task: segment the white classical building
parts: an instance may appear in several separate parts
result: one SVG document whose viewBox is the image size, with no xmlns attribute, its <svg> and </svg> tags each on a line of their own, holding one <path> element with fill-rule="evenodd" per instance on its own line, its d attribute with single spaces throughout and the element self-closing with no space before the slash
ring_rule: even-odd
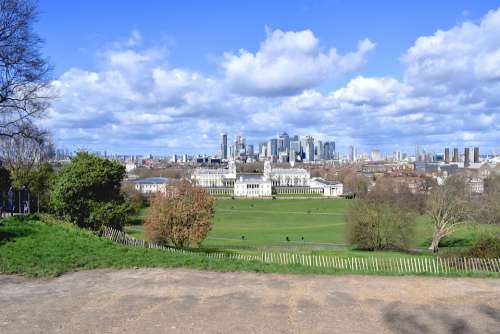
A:
<svg viewBox="0 0 500 334">
<path fill-rule="evenodd" d="M 202 187 L 209 188 L 233 188 L 237 176 L 236 173 L 236 167 L 234 161 L 230 161 L 227 168 L 209 169 L 211 168 L 196 168 L 191 177 L 192 181 Z"/>
<path fill-rule="evenodd" d="M 313 178 L 310 182 L 310 188 L 315 189 L 321 189 L 321 193 L 326 197 L 337 197 L 342 195 L 343 193 L 343 184 L 339 182 L 335 181 L 329 181 L 322 178 Z"/>
<path fill-rule="evenodd" d="M 167 183 L 170 182 L 170 179 L 162 177 L 150 177 L 132 181 L 134 185 L 134 188 L 142 194 L 147 195 L 159 192 L 165 192 Z"/>
<path fill-rule="evenodd" d="M 339 196 L 343 194 L 343 186 L 340 182 L 329 181 L 319 178 L 311 178 L 310 174 L 307 170 L 300 168 L 281 168 L 273 169 L 269 161 L 264 162 L 264 171 L 262 175 L 237 175 L 234 161 L 230 161 L 228 167 L 216 169 L 199 168 L 194 171 L 191 177 L 192 181 L 201 186 L 207 188 L 211 195 L 243 197 L 262 197 L 260 198 L 272 197 L 274 194 L 279 195 L 307 196 L 312 194 L 316 196 L 335 197 Z"/>
<path fill-rule="evenodd" d="M 247 176 L 241 176 L 235 181 L 234 192 L 234 196 L 239 197 L 272 197 L 272 186 L 271 181 L 263 176 Z"/>
</svg>

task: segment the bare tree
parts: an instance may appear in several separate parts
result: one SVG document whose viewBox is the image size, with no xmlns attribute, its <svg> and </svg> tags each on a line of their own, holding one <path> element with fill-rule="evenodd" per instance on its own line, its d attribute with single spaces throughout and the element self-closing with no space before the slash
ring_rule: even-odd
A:
<svg viewBox="0 0 500 334">
<path fill-rule="evenodd" d="M 5 166 L 10 172 L 13 186 L 18 189 L 28 184 L 30 173 L 37 164 L 48 159 L 53 145 L 50 138 L 46 132 L 38 131 L 34 129 L 30 129 L 30 135 L 26 137 L 19 135 L 11 137 L 0 137 L 0 158 Z"/>
<path fill-rule="evenodd" d="M 488 224 L 495 224 L 500 225 L 500 175 L 496 174 L 491 174 L 485 181 L 485 192 L 476 202 L 475 218 L 479 223 Z"/>
<path fill-rule="evenodd" d="M 433 226 L 433 232 L 432 241 L 429 249 L 437 253 L 439 244 L 442 238 L 454 232 L 458 226 L 467 223 L 471 221 L 471 203 L 467 200 L 466 191 L 466 186 L 463 178 L 456 176 L 448 177 L 443 186 L 434 187 L 430 192 L 426 201 L 426 213 L 430 216 Z"/>
<path fill-rule="evenodd" d="M 40 50 L 42 41 L 33 31 L 33 23 L 37 20 L 36 3 L 29 0 L 0 0 L 0 137 L 12 137 L 19 136 L 28 137 L 38 134 L 33 132 L 35 119 L 42 116 L 47 108 L 50 97 L 48 93 L 49 80 L 48 75 L 50 69 L 46 60 L 42 56 Z"/>
</svg>

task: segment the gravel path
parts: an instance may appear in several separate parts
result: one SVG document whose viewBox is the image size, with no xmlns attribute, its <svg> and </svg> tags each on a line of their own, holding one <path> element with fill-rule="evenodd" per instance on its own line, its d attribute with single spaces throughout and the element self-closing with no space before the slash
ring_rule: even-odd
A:
<svg viewBox="0 0 500 334">
<path fill-rule="evenodd" d="M 97 270 L 72 273 L 53 279 L 26 279 L 18 276 L 0 275 L 0 333 L 254 333 L 496 333 L 500 333 L 500 280 L 490 279 L 361 276 L 312 276 L 242 273 L 219 273 L 181 269 L 131 269 L 127 270 Z"/>
</svg>

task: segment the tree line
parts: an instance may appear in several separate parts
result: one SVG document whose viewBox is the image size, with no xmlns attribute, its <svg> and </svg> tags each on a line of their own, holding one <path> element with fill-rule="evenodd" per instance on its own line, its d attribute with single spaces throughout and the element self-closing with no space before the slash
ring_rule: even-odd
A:
<svg viewBox="0 0 500 334">
<path fill-rule="evenodd" d="M 428 249 L 433 252 L 438 252 L 440 243 L 445 237 L 449 236 L 462 226 L 469 224 L 500 224 L 500 175 L 490 175 L 485 181 L 485 190 L 483 195 L 472 196 L 466 182 L 466 177 L 458 173 L 447 178 L 442 185 L 433 185 L 423 193 L 419 192 L 413 193 L 406 184 L 398 182 L 394 179 L 388 178 L 379 179 L 371 191 L 359 194 L 357 198 L 353 200 L 346 213 L 346 220 L 348 228 L 348 241 L 356 247 L 369 250 L 386 249 L 408 250 L 411 246 L 415 232 L 417 218 L 421 216 L 429 220 L 432 227 L 432 238 Z M 494 246 L 497 252 L 499 235 L 486 236 Z"/>
</svg>

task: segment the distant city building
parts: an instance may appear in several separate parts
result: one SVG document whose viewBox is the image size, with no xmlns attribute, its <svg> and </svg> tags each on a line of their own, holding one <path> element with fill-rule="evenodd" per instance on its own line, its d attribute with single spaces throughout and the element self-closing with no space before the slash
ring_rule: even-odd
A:
<svg viewBox="0 0 500 334">
<path fill-rule="evenodd" d="M 226 133 L 222 133 L 220 139 L 220 156 L 223 160 L 228 158 L 228 150 L 227 139 L 227 135 Z"/>
<path fill-rule="evenodd" d="M 470 166 L 470 150 L 467 146 L 464 150 L 464 167 L 466 168 Z"/>
<path fill-rule="evenodd" d="M 324 159 L 327 160 L 332 160 L 336 158 L 336 153 L 335 142 L 333 141 L 328 142 L 328 141 L 324 143 L 323 148 Z"/>
<path fill-rule="evenodd" d="M 304 144 L 303 145 L 305 156 L 305 160 L 310 161 L 314 161 L 314 138 L 310 136 L 306 136 L 304 140 Z"/>
<path fill-rule="evenodd" d="M 285 132 L 284 132 L 278 136 L 278 143 L 277 141 L 278 148 L 278 152 L 288 152 L 290 147 L 290 139 L 289 135 Z"/>
<path fill-rule="evenodd" d="M 480 162 L 480 160 L 479 147 L 474 147 L 474 158 L 473 162 L 476 164 Z"/>
<path fill-rule="evenodd" d="M 267 151 L 268 155 L 269 158 L 273 159 L 277 158 L 278 154 L 278 140 L 275 138 L 269 139 Z"/>
<path fill-rule="evenodd" d="M 444 162 L 448 164 L 449 162 L 450 164 L 450 151 L 448 147 L 446 147 L 445 150 Z"/>
<path fill-rule="evenodd" d="M 453 152 L 452 162 L 456 162 L 455 163 L 459 162 L 459 153 L 458 148 L 454 148 L 453 151 Z"/>
<path fill-rule="evenodd" d="M 357 154 L 356 150 L 354 146 L 349 146 L 349 160 L 352 161 L 356 161 L 357 159 Z"/>
<path fill-rule="evenodd" d="M 318 160 L 322 160 L 324 159 L 323 146 L 323 142 L 320 140 L 318 140 L 316 146 L 316 159 Z"/>
<path fill-rule="evenodd" d="M 147 195 L 159 192 L 166 192 L 166 184 L 171 180 L 163 177 L 152 177 L 150 178 L 145 178 L 132 181 L 134 185 L 135 190 L 139 191 L 142 194 Z"/>
</svg>

